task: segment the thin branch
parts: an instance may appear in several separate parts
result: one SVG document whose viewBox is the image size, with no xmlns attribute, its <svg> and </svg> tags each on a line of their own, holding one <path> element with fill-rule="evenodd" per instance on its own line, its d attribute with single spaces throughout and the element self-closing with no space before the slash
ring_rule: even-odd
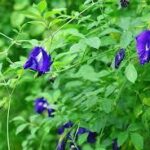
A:
<svg viewBox="0 0 150 150">
<path fill-rule="evenodd" d="M 59 28 L 57 29 L 59 30 L 57 30 L 47 38 L 43 41 L 43 43 L 47 42 L 51 36 L 52 40 L 54 36 L 62 29 L 68 24 L 70 23 L 75 19 L 76 19 L 77 16 L 74 16 L 74 17 L 64 24 Z M 96 4 L 98 3 L 91 3 L 93 4 L 89 6 L 82 11 L 78 14 L 78 17 L 81 15 L 90 8 Z"/>
<path fill-rule="evenodd" d="M 11 41 L 15 41 L 13 39 L 4 34 L 5 33 L 0 32 L 0 36 L 1 35 L 6 38 L 10 40 Z"/>
</svg>

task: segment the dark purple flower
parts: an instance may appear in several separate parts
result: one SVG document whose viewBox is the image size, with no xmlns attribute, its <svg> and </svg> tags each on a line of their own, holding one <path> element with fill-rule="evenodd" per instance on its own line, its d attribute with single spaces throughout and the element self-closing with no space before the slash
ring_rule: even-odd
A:
<svg viewBox="0 0 150 150">
<path fill-rule="evenodd" d="M 77 132 L 77 135 L 83 134 L 88 132 L 89 131 L 85 128 L 81 127 L 80 126 Z"/>
<path fill-rule="evenodd" d="M 67 141 L 63 139 L 61 140 L 60 140 L 57 146 L 57 150 L 65 150 L 66 144 Z"/>
<path fill-rule="evenodd" d="M 50 117 L 54 117 L 53 111 L 54 113 L 55 111 L 55 110 L 51 108 L 48 106 L 47 112 L 48 110 L 48 116 Z"/>
<path fill-rule="evenodd" d="M 64 123 L 64 128 L 71 128 L 73 125 L 74 124 L 70 121 L 68 122 L 65 124 Z"/>
<path fill-rule="evenodd" d="M 46 51 L 45 52 L 44 48 L 40 47 L 37 47 L 33 48 L 30 54 L 28 59 L 24 65 L 24 69 L 30 69 L 38 72 L 39 75 L 41 75 L 49 71 L 50 69 L 50 67 L 52 63 L 50 55 L 48 55 Z"/>
<path fill-rule="evenodd" d="M 118 146 L 117 139 L 114 139 L 112 145 L 112 150 L 120 150 L 120 147 Z"/>
<path fill-rule="evenodd" d="M 49 111 L 48 112 L 49 117 L 53 117 L 53 114 L 52 114 L 55 110 L 51 108 L 50 107 L 47 101 L 47 100 L 42 97 L 43 98 L 37 98 L 35 101 L 35 111 L 40 114 L 41 114 L 45 111 Z"/>
<path fill-rule="evenodd" d="M 87 138 L 87 142 L 90 143 L 95 143 L 96 142 L 96 138 L 97 134 L 96 132 L 92 132 L 90 131 Z"/>
<path fill-rule="evenodd" d="M 121 7 L 125 8 L 126 7 L 129 5 L 129 0 L 120 0 Z"/>
<path fill-rule="evenodd" d="M 136 47 L 139 59 L 141 64 L 144 64 L 149 62 L 150 60 L 150 30 L 146 30 L 142 32 L 136 37 Z"/>
<path fill-rule="evenodd" d="M 77 139 L 79 135 L 86 133 L 88 133 L 87 140 L 88 143 L 95 143 L 96 142 L 96 138 L 97 134 L 96 132 L 90 132 L 92 131 L 85 129 L 87 128 L 80 127 L 77 132 Z"/>
<path fill-rule="evenodd" d="M 66 128 L 71 128 L 73 125 L 74 124 L 70 121 L 68 121 L 68 122 L 64 124 L 64 125 L 59 127 L 58 130 L 58 134 L 62 134 Z"/>
<path fill-rule="evenodd" d="M 65 129 L 63 126 L 60 126 L 58 129 L 58 134 L 63 134 L 63 133 Z"/>
<path fill-rule="evenodd" d="M 117 53 L 115 57 L 115 68 L 117 69 L 124 58 L 125 56 L 125 49 L 120 49 Z"/>
</svg>

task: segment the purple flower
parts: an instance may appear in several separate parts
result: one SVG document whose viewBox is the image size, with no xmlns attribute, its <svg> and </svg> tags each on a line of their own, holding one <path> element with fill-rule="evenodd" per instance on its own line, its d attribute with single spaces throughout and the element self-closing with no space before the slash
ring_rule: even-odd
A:
<svg viewBox="0 0 150 150">
<path fill-rule="evenodd" d="M 64 128 L 71 128 L 73 125 L 74 124 L 70 121 L 68 122 L 65 124 L 64 123 Z"/>
<path fill-rule="evenodd" d="M 46 51 L 45 52 L 44 48 L 40 47 L 37 47 L 33 48 L 30 54 L 28 59 L 24 65 L 24 69 L 30 69 L 38 72 L 39 75 L 41 75 L 49 71 L 50 69 L 50 67 L 52 63 L 50 55 L 48 55 Z"/>
<path fill-rule="evenodd" d="M 47 100 L 42 97 L 43 98 L 37 98 L 35 101 L 35 111 L 40 114 L 41 114 L 45 111 L 48 111 L 48 115 L 49 117 L 53 117 L 55 115 L 52 114 L 55 110 L 51 108 L 50 107 L 47 101 Z"/>
<path fill-rule="evenodd" d="M 129 0 L 120 0 L 121 7 L 127 7 L 129 4 Z"/>
<path fill-rule="evenodd" d="M 83 134 L 88 132 L 89 131 L 85 128 L 81 127 L 80 126 L 77 132 L 77 135 Z"/>
<path fill-rule="evenodd" d="M 87 142 L 90 143 L 95 143 L 96 142 L 96 138 L 97 134 L 96 132 L 92 132 L 90 131 L 87 138 Z"/>
<path fill-rule="evenodd" d="M 68 121 L 68 122 L 64 124 L 64 125 L 59 127 L 58 130 L 58 134 L 62 134 L 66 128 L 71 128 L 73 125 L 74 124 L 70 121 Z"/>
<path fill-rule="evenodd" d="M 77 132 L 77 136 L 85 133 L 88 133 L 87 140 L 88 143 L 95 143 L 96 142 L 96 138 L 97 134 L 96 132 L 92 132 L 86 129 L 87 128 L 80 127 Z"/>
<path fill-rule="evenodd" d="M 136 47 L 139 59 L 141 64 L 144 64 L 149 62 L 150 60 L 150 30 L 146 30 L 142 32 L 136 37 Z"/>
<path fill-rule="evenodd" d="M 65 150 L 67 140 L 62 139 L 61 142 L 60 140 L 57 146 L 57 150 Z"/>
<path fill-rule="evenodd" d="M 118 146 L 117 139 L 114 139 L 112 145 L 112 150 L 120 150 L 120 147 Z"/>
<path fill-rule="evenodd" d="M 125 56 L 125 49 L 120 49 L 117 53 L 115 57 L 115 67 L 116 69 L 119 68 L 120 63 L 121 63 Z"/>
<path fill-rule="evenodd" d="M 63 134 L 65 129 L 64 126 L 62 126 L 58 128 L 58 134 Z"/>
</svg>

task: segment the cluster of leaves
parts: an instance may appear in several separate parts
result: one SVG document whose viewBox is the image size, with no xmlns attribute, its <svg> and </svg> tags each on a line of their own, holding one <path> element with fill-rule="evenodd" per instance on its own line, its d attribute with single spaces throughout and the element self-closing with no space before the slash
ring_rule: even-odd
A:
<svg viewBox="0 0 150 150">
<path fill-rule="evenodd" d="M 0 116 L 1 120 L 0 125 L 0 140 L 1 142 L 0 149 L 6 149 L 7 145 L 8 135 L 6 138 L 6 119 L 8 119 L 7 111 L 11 103 L 9 126 L 9 133 L 11 149 L 18 150 L 51 149 L 55 149 L 58 139 L 57 130 L 58 126 L 70 120 L 98 133 L 96 144 L 88 145 L 84 134 L 78 141 L 83 150 L 111 150 L 112 140 L 118 138 L 118 144 L 124 149 L 149 150 L 150 116 L 149 72 L 150 68 L 148 64 L 141 66 L 138 61 L 135 45 L 135 36 L 144 29 L 148 29 L 150 25 L 149 16 L 150 4 L 148 0 L 132 0 L 127 8 L 123 8 L 119 7 L 119 1 L 105 0 L 78 0 L 74 1 L 70 0 L 47 0 L 38 1 L 33 4 L 31 0 L 12 0 L 8 1 L 2 0 L 0 3 L 0 15 L 2 19 L 0 25 L 0 40 L 0 58 L 1 62 L 0 67 Z M 22 67 L 30 50 L 36 45 L 42 45 L 52 55 L 53 63 L 51 71 L 39 78 L 33 71 L 24 71 Z M 44 96 L 56 110 L 54 119 L 35 114 L 33 106 L 35 98 Z M 121 48 L 126 48 L 126 57 L 117 70 L 113 68 L 113 62 L 115 54 Z"/>
</svg>

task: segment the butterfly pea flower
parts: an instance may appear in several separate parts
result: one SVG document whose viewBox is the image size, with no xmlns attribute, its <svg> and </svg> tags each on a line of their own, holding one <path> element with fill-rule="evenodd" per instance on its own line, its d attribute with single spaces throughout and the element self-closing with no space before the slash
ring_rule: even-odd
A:
<svg viewBox="0 0 150 150">
<path fill-rule="evenodd" d="M 73 125 L 74 124 L 70 121 L 66 123 L 58 128 L 58 134 L 63 134 L 65 129 L 67 128 L 71 128 Z"/>
<path fill-rule="evenodd" d="M 92 132 L 90 131 L 87 138 L 87 142 L 90 143 L 95 143 L 96 141 L 97 133 L 96 132 Z"/>
<path fill-rule="evenodd" d="M 120 0 L 121 7 L 124 8 L 128 6 L 129 4 L 129 0 Z"/>
<path fill-rule="evenodd" d="M 136 47 L 139 59 L 140 64 L 144 64 L 149 62 L 150 60 L 150 30 L 146 30 L 142 32 L 138 35 L 137 34 L 136 41 Z"/>
<path fill-rule="evenodd" d="M 60 134 L 60 135 L 64 133 L 65 128 L 62 126 L 58 128 L 58 134 Z"/>
<path fill-rule="evenodd" d="M 66 133 L 68 134 L 62 135 L 61 136 L 58 143 L 57 148 L 57 150 L 66 150 L 67 143 L 70 138 L 70 132 Z"/>
<path fill-rule="evenodd" d="M 80 126 L 77 132 L 77 135 L 83 134 L 88 132 L 89 131 L 85 128 L 81 127 Z"/>
<path fill-rule="evenodd" d="M 68 122 L 65 124 L 64 123 L 64 128 L 71 128 L 73 125 L 74 124 L 70 121 Z"/>
<path fill-rule="evenodd" d="M 41 98 L 37 98 L 35 101 L 35 111 L 40 114 L 41 114 L 46 111 L 48 112 L 48 116 L 51 117 L 55 116 L 53 114 L 53 113 L 55 110 L 49 106 L 49 104 L 46 99 L 45 100 L 42 96 Z"/>
<path fill-rule="evenodd" d="M 119 67 L 125 56 L 125 49 L 120 49 L 117 53 L 115 57 L 115 67 L 116 69 L 119 68 Z"/>
<path fill-rule="evenodd" d="M 61 140 L 60 140 L 57 146 L 57 150 L 65 150 L 66 145 L 67 141 L 65 138 L 65 140 L 63 139 Z"/>
<path fill-rule="evenodd" d="M 112 145 L 112 150 L 120 150 L 120 147 L 118 146 L 117 139 L 114 139 Z"/>
<path fill-rule="evenodd" d="M 96 132 L 92 132 L 89 130 L 85 128 L 81 127 L 80 127 L 77 132 L 77 136 L 85 133 L 88 133 L 87 140 L 88 143 L 95 143 L 96 142 L 96 138 L 97 134 Z"/>
<path fill-rule="evenodd" d="M 24 69 L 30 69 L 38 72 L 38 75 L 41 75 L 49 71 L 52 64 L 51 57 L 44 49 L 43 47 L 34 47 L 29 55 L 28 59 L 24 65 Z"/>
</svg>

